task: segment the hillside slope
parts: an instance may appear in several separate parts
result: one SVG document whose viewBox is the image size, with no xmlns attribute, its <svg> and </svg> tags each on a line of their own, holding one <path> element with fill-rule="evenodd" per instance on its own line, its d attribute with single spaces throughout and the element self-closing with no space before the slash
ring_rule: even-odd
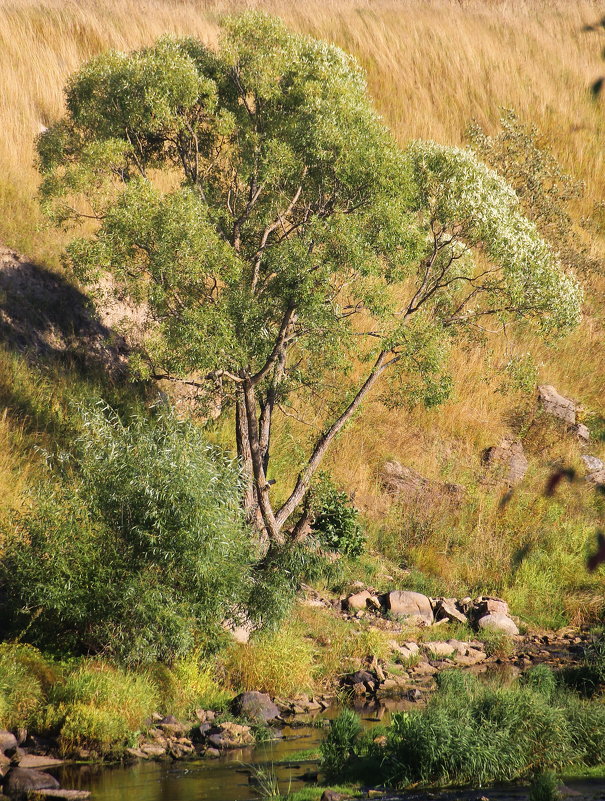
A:
<svg viewBox="0 0 605 801">
<path fill-rule="evenodd" d="M 538 382 L 552 384 L 581 403 L 594 438 L 589 453 L 601 457 L 605 451 L 605 380 L 603 275 L 584 275 L 587 292 L 586 316 L 579 330 L 550 350 L 531 338 L 491 338 L 458 354 L 454 363 L 455 387 L 452 399 L 438 410 L 393 413 L 374 400 L 339 441 L 329 463 L 338 481 L 350 491 L 367 519 L 370 545 L 398 564 L 417 568 L 434 590 L 502 591 L 518 613 L 549 625 L 590 616 L 599 608 L 603 580 L 586 576 L 582 563 L 600 514 L 599 504 L 584 486 L 565 487 L 556 503 L 539 496 L 554 461 L 563 460 L 582 469 L 578 442 L 535 420 L 533 392 L 500 391 L 508 373 L 502 371 L 515 358 L 530 351 L 539 367 Z M 605 69 L 600 59 L 603 29 L 595 24 L 605 14 L 605 2 L 398 0 L 310 2 L 299 8 L 286 0 L 267 0 L 252 4 L 282 16 L 295 28 L 332 41 L 353 53 L 365 67 L 374 101 L 401 143 L 420 136 L 451 144 L 461 144 L 472 118 L 493 132 L 503 107 L 514 108 L 523 122 L 535 123 L 566 170 L 586 182 L 584 197 L 572 203 L 577 221 L 605 196 L 605 164 L 602 147 L 605 110 L 588 89 Z M 251 4 L 244 1 L 196 3 L 192 0 L 84 0 L 76 5 L 62 0 L 7 0 L 0 9 L 0 240 L 59 272 L 64 235 L 43 227 L 35 196 L 34 137 L 62 112 L 62 86 L 79 63 L 108 47 L 128 49 L 150 42 L 165 32 L 198 36 L 209 44 L 216 40 L 219 15 Z M 458 482 L 468 489 L 461 506 L 398 504 L 380 487 L 379 471 L 389 458 L 411 466 L 430 479 Z M 481 451 L 506 436 L 524 436 L 530 467 L 526 481 L 503 513 L 497 509 L 502 487 L 482 484 Z M 33 424 L 26 404 L 6 422 L 6 484 L 10 483 L 20 460 L 46 431 L 44 422 Z M 21 340 L 16 356 L 8 349 L 1 357 L 6 382 L 39 387 L 39 368 L 23 361 Z M 289 446 L 272 468 L 283 484 L 292 475 L 298 450 Z M 284 444 L 309 435 L 307 429 L 284 419 L 281 434 Z M 589 245 L 596 256 L 601 255 L 603 244 L 597 235 Z M 53 377 L 44 375 L 45 398 L 52 396 Z M 29 296 L 31 281 L 18 285 L 18 293 Z M 58 379 L 55 395 L 63 395 L 66 378 Z M 78 299 L 80 290 L 57 278 Z M 219 421 L 214 436 L 224 438 Z"/>
</svg>

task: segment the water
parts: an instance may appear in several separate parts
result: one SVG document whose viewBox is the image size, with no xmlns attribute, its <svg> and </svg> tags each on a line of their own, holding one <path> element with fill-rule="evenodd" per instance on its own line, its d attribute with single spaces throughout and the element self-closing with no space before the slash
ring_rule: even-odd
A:
<svg viewBox="0 0 605 801">
<path fill-rule="evenodd" d="M 70 789 L 92 790 L 92 801 L 254 801 L 259 801 L 252 765 L 276 776 L 282 793 L 292 792 L 305 786 L 305 776 L 317 774 L 317 762 L 292 759 L 300 752 L 318 748 L 326 730 L 311 724 L 331 718 L 339 711 L 335 706 L 313 717 L 308 715 L 300 721 L 308 725 L 284 726 L 282 739 L 257 745 L 255 748 L 232 751 L 219 758 L 181 761 L 141 762 L 127 766 L 86 765 L 82 766 L 67 765 L 53 771 L 63 786 Z M 363 705 L 357 709 L 365 726 L 371 727 L 379 722 L 387 723 L 392 710 L 413 708 L 415 704 L 405 701 L 393 701 L 374 705 Z"/>
<path fill-rule="evenodd" d="M 53 771 L 64 787 L 72 789 L 83 789 L 92 791 L 92 801 L 258 801 L 259 795 L 255 781 L 256 770 L 260 769 L 276 777 L 281 793 L 293 792 L 304 787 L 306 781 L 313 781 L 317 773 L 317 761 L 293 758 L 302 752 L 318 748 L 326 730 L 310 724 L 324 718 L 330 719 L 339 711 L 337 706 L 317 715 L 302 720 L 303 725 L 283 728 L 284 739 L 260 744 L 254 748 L 232 751 L 215 760 L 205 759 L 186 761 L 141 762 L 127 766 L 85 765 L 81 766 L 67 765 Z M 522 786 L 464 788 L 441 793 L 417 791 L 409 794 L 409 801 L 475 801 L 486 795 L 492 801 L 527 801 L 528 789 Z M 361 705 L 356 709 L 366 727 L 388 722 L 392 711 L 418 707 L 414 703 L 398 700 Z M 564 783 L 573 790 L 573 795 L 594 801 L 605 801 L 605 778 L 568 780 Z"/>
</svg>

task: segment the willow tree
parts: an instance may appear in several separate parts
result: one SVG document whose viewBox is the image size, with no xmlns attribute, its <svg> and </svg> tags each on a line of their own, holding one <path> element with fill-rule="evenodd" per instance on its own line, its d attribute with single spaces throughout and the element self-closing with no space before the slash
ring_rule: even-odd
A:
<svg viewBox="0 0 605 801">
<path fill-rule="evenodd" d="M 390 403 L 438 402 L 448 394 L 447 355 L 459 332 L 489 316 L 500 324 L 518 318 L 535 319 L 547 335 L 575 324 L 579 314 L 579 289 L 573 278 L 563 275 L 555 256 L 519 210 L 515 192 L 468 152 L 419 142 L 402 151 L 372 107 L 361 68 L 341 49 L 289 31 L 280 21 L 256 12 L 226 19 L 218 48 L 213 50 L 192 39 L 158 41 L 154 46 L 129 54 L 110 52 L 89 61 L 70 81 L 66 90 L 67 115 L 39 138 L 43 202 L 58 224 L 86 224 L 87 235 L 74 240 L 67 253 L 77 275 L 93 281 L 103 269 L 111 272 L 117 290 L 147 304 L 148 333 L 137 366 L 145 375 L 205 385 L 233 402 L 237 446 L 247 484 L 245 502 L 249 516 L 278 545 L 303 531 L 304 515 L 297 514 L 327 448 L 381 378 Z M 274 416 L 310 405 L 325 406 L 322 427 L 295 482 L 277 508 L 267 479 Z"/>
</svg>

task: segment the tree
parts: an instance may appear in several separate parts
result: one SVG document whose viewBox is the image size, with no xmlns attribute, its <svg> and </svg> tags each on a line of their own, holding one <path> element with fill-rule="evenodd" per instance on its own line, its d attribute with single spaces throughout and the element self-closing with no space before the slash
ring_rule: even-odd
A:
<svg viewBox="0 0 605 801">
<path fill-rule="evenodd" d="M 137 366 L 144 374 L 213 388 L 234 403 L 237 447 L 246 480 L 245 501 L 248 516 L 280 546 L 328 447 L 382 377 L 387 380 L 389 402 L 439 402 L 448 394 L 447 353 L 457 333 L 478 325 L 488 315 L 502 323 L 515 319 L 536 319 L 546 334 L 563 330 L 578 321 L 581 291 L 573 278 L 563 274 L 554 254 L 520 212 L 514 191 L 468 152 L 420 141 L 401 151 L 372 107 L 362 71 L 352 58 L 338 48 L 289 31 L 279 20 L 255 12 L 226 19 L 219 49 L 213 52 L 197 41 L 164 39 L 134 54 L 106 53 L 87 63 L 67 84 L 67 116 L 41 136 L 39 146 L 43 202 L 58 223 L 97 223 L 93 235 L 73 241 L 67 253 L 77 274 L 89 280 L 109 269 L 121 291 L 145 302 L 149 311 L 148 337 Z M 267 477 L 274 415 L 318 403 L 325 405 L 324 426 L 285 501 L 275 509 Z M 302 537 L 306 521 L 303 513 L 289 536 Z"/>
</svg>

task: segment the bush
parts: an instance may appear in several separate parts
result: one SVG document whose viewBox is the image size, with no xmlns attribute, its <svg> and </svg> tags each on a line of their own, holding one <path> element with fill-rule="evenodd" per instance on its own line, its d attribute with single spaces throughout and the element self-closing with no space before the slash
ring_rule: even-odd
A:
<svg viewBox="0 0 605 801">
<path fill-rule="evenodd" d="M 277 632 L 269 632 L 256 637 L 247 644 L 234 644 L 224 655 L 224 667 L 228 681 L 234 689 L 255 690 L 268 693 L 273 696 L 288 696 L 312 688 L 314 668 L 312 647 L 309 642 L 292 631 L 284 628 Z"/>
<path fill-rule="evenodd" d="M 312 503 L 316 510 L 312 529 L 323 546 L 329 550 L 337 552 L 350 557 L 356 557 L 362 553 L 365 541 L 359 521 L 359 513 L 352 504 L 346 492 L 340 491 L 332 484 L 331 480 L 324 475 L 314 496 Z"/>
<path fill-rule="evenodd" d="M 20 727 L 28 727 L 35 723 L 45 701 L 45 692 L 49 684 L 56 677 L 52 667 L 35 648 L 25 645 L 3 643 L 0 647 L 0 727 L 11 730 Z"/>
<path fill-rule="evenodd" d="M 554 689 L 551 675 L 540 668 L 524 682 L 508 687 L 498 687 L 480 683 L 475 677 L 449 670 L 439 676 L 439 690 L 424 711 L 394 713 L 384 744 L 367 743 L 345 762 L 340 775 L 368 780 L 380 762 L 382 779 L 388 784 L 399 786 L 414 784 L 483 783 L 518 779 L 542 770 L 559 769 L 572 764 L 586 766 L 598 764 L 602 759 L 598 743 L 602 743 L 605 730 L 605 704 L 584 702 L 575 694 Z"/>
<path fill-rule="evenodd" d="M 359 740 L 362 730 L 359 718 L 352 710 L 343 709 L 338 716 L 331 723 L 329 731 L 321 744 L 321 765 L 327 780 L 340 779 L 345 779 L 350 768 L 352 760 L 356 758 Z"/>
<path fill-rule="evenodd" d="M 148 675 L 127 672 L 103 663 L 89 662 L 71 672 L 63 681 L 54 685 L 49 694 L 50 704 L 46 714 L 46 725 L 57 732 L 61 750 L 68 755 L 81 747 L 91 748 L 101 754 L 118 751 L 132 739 L 133 735 L 144 727 L 146 719 L 157 709 L 159 702 L 158 690 Z"/>
<path fill-rule="evenodd" d="M 559 784 L 556 774 L 551 771 L 541 771 L 535 775 L 530 786 L 529 797 L 529 801 L 560 801 L 561 795 L 559 789 Z"/>
<path fill-rule="evenodd" d="M 23 631 L 23 637 L 37 645 L 84 653 L 105 653 L 129 664 L 171 662 L 190 653 L 194 647 L 213 642 L 224 616 L 233 616 L 246 605 L 250 589 L 250 571 L 254 556 L 240 510 L 237 471 L 201 438 L 195 425 L 177 420 L 169 411 L 160 411 L 153 419 L 135 414 L 124 422 L 109 408 L 96 407 L 83 413 L 83 432 L 72 453 L 52 462 L 61 480 L 55 483 L 50 472 L 36 491 L 32 510 L 23 515 L 16 527 L 7 532 L 5 557 L 0 570 L 4 635 Z"/>
</svg>

